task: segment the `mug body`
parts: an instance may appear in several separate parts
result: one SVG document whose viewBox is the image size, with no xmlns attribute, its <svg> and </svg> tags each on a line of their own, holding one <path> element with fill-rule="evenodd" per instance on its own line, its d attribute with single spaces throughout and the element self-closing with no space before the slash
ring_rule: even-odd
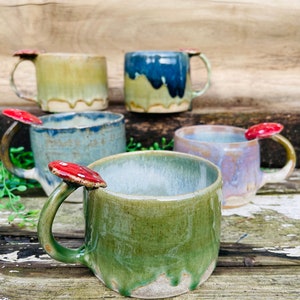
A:
<svg viewBox="0 0 300 300">
<path fill-rule="evenodd" d="M 41 118 L 43 125 L 30 125 L 30 138 L 35 164 L 34 170 L 38 173 L 36 176 L 47 194 L 49 195 L 61 180 L 50 172 L 48 168 L 48 163 L 54 160 L 62 159 L 66 161 L 75 162 L 83 165 L 87 165 L 96 160 L 106 156 L 126 151 L 126 140 L 124 116 L 118 113 L 89 111 L 85 112 L 61 113 L 43 116 Z"/>
<path fill-rule="evenodd" d="M 188 54 L 184 52 L 164 51 L 139 51 L 135 52 L 130 52 L 125 54 L 125 71 L 124 85 L 125 103 L 127 110 L 137 112 L 158 113 L 162 113 L 186 111 L 190 108 L 193 95 L 190 72 L 190 60 Z"/>
<path fill-rule="evenodd" d="M 51 53 L 44 53 L 39 55 L 33 60 L 36 68 L 37 92 L 37 100 L 43 111 L 56 112 L 80 111 L 93 110 L 102 110 L 108 107 L 108 86 L 106 58 L 102 56 L 87 54 Z"/>
<path fill-rule="evenodd" d="M 221 203 L 222 198 L 221 181 L 221 174 L 218 168 L 210 162 L 201 158 L 187 154 L 168 151 L 140 151 L 120 154 L 108 157 L 93 163 L 89 167 L 100 173 L 107 183 L 107 188 L 92 190 L 87 192 L 85 204 L 86 223 L 85 252 L 83 259 L 85 263 L 106 286 L 126 296 L 146 298 L 160 298 L 173 296 L 184 293 L 197 287 L 209 277 L 213 271 L 217 262 L 220 240 Z"/>
<path fill-rule="evenodd" d="M 177 130 L 174 136 L 174 150 L 192 154 L 205 158 L 216 164 L 221 169 L 223 180 L 223 190 L 224 198 L 223 207 L 235 207 L 243 205 L 249 202 L 253 197 L 262 184 L 263 174 L 260 169 L 260 147 L 257 139 L 251 140 L 247 140 L 244 135 L 245 129 L 230 126 L 214 125 L 195 125 L 197 126 L 184 127 Z"/>
</svg>

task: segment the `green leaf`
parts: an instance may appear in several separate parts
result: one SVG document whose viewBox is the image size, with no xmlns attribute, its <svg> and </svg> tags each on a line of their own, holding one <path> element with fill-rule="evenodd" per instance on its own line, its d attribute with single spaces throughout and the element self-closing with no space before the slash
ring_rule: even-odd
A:
<svg viewBox="0 0 300 300">
<path fill-rule="evenodd" d="M 10 152 L 13 153 L 19 153 L 24 150 L 24 147 L 22 146 L 17 148 L 15 147 L 10 148 Z"/>
<path fill-rule="evenodd" d="M 24 185 L 21 185 L 16 188 L 16 189 L 21 192 L 28 190 L 26 189 L 28 188 Z"/>
<path fill-rule="evenodd" d="M 15 216 L 16 215 L 12 214 L 8 216 L 8 222 L 13 222 L 15 218 Z"/>
</svg>

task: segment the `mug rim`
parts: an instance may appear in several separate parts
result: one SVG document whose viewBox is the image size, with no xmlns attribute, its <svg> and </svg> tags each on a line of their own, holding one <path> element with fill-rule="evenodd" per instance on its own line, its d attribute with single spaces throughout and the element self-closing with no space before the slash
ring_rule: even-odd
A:
<svg viewBox="0 0 300 300">
<path fill-rule="evenodd" d="M 233 133 L 245 133 L 246 129 L 239 127 L 228 125 L 220 125 L 208 124 L 204 124 L 202 125 L 195 125 L 182 127 L 178 129 L 174 132 L 174 138 L 191 143 L 196 144 L 204 144 L 204 143 L 208 144 L 229 145 L 248 145 L 253 143 L 257 143 L 257 138 L 251 140 L 247 140 L 245 136 L 245 141 L 227 142 L 222 142 L 214 141 L 214 142 L 202 140 L 200 141 L 196 139 L 192 139 L 186 138 L 186 134 L 185 136 L 186 131 L 189 131 L 193 129 L 198 129 L 213 128 L 217 128 L 224 129 L 224 133 L 227 130 L 232 130 Z"/>
<path fill-rule="evenodd" d="M 118 118 L 99 124 L 95 124 L 91 126 L 73 126 L 63 127 L 59 128 L 51 126 L 47 126 L 47 124 L 30 124 L 30 128 L 31 127 L 35 129 L 59 131 L 68 130 L 79 130 L 90 129 L 105 126 L 109 126 L 120 123 L 124 123 L 125 122 L 125 118 L 123 114 L 106 111 L 83 111 L 79 112 L 69 112 L 50 114 L 44 115 L 40 117 L 39 117 L 42 121 L 44 120 L 53 119 L 57 119 L 65 117 L 71 116 L 75 117 L 76 115 L 83 116 L 88 115 L 111 116 L 115 116 Z"/>
<path fill-rule="evenodd" d="M 151 156 L 155 155 L 160 156 L 179 156 L 182 158 L 188 158 L 200 162 L 205 163 L 209 168 L 213 169 L 216 173 L 216 179 L 210 184 L 204 188 L 198 189 L 192 192 L 174 195 L 168 196 L 161 196 L 139 195 L 129 194 L 118 192 L 111 191 L 107 189 L 98 189 L 94 191 L 114 196 L 128 201 L 145 200 L 153 201 L 157 203 L 160 202 L 173 202 L 186 200 L 190 200 L 196 196 L 194 195 L 200 195 L 207 194 L 222 188 L 222 177 L 220 168 L 210 161 L 204 158 L 194 155 L 175 151 L 163 150 L 144 150 L 142 151 L 124 152 L 108 156 L 100 159 L 91 163 L 88 167 L 92 169 L 96 166 L 98 166 L 108 161 L 112 161 L 117 160 L 120 158 L 131 156 Z M 101 170 L 100 173 L 101 176 Z"/>
<path fill-rule="evenodd" d="M 38 53 L 37 57 L 42 56 L 47 56 L 64 57 L 72 57 L 70 58 L 78 57 L 82 58 L 87 57 L 87 58 L 89 57 L 100 58 L 106 60 L 106 56 L 105 56 L 101 54 L 93 53 L 85 53 L 77 52 L 79 53 L 71 52 L 40 52 L 42 53 Z"/>
<path fill-rule="evenodd" d="M 186 52 L 177 50 L 138 50 L 136 51 L 126 52 L 125 55 L 126 56 L 138 54 L 141 55 L 163 55 L 180 54 L 189 55 Z"/>
</svg>

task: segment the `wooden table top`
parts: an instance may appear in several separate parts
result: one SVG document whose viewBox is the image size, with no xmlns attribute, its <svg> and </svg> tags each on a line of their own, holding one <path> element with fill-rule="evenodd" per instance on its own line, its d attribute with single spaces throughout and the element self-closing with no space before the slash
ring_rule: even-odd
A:
<svg viewBox="0 0 300 300">
<path fill-rule="evenodd" d="M 219 258 L 216 269 L 209 279 L 197 289 L 187 294 L 175 298 L 177 299 L 300 299 L 300 171 L 298 168 L 287 181 L 277 184 L 269 184 L 262 188 L 251 204 L 242 207 L 223 211 L 221 246 Z M 46 254 L 39 244 L 35 228 L 21 228 L 8 224 L 6 213 L 0 211 L 0 299 L 124 299 L 119 294 L 105 287 L 86 267 L 79 265 L 69 265 L 55 261 Z M 73 247 L 80 246 L 83 241 L 84 229 L 81 203 L 73 203 L 69 202 L 62 205 L 56 218 L 53 230 L 57 239 L 66 246 Z M 32 196 L 21 198 L 28 208 L 41 208 L 46 199 L 44 196 Z"/>
</svg>

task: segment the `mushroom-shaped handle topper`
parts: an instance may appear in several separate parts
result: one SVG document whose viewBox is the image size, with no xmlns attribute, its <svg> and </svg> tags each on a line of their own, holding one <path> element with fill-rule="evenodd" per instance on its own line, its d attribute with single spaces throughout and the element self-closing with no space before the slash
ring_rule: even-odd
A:
<svg viewBox="0 0 300 300">
<path fill-rule="evenodd" d="M 252 126 L 246 130 L 245 135 L 246 139 L 249 140 L 255 139 L 257 138 L 259 139 L 268 138 L 274 135 L 279 133 L 283 130 L 284 126 L 282 124 L 278 123 L 262 123 Z"/>
<path fill-rule="evenodd" d="M 192 56 L 193 55 L 198 55 L 202 52 L 198 49 L 196 48 L 180 48 L 179 50 L 183 52 L 186 52 L 187 54 Z"/>
<path fill-rule="evenodd" d="M 34 49 L 23 49 L 16 51 L 13 55 L 13 56 L 17 56 L 21 58 L 22 60 L 22 58 L 27 59 L 33 59 L 41 53 L 41 51 Z"/>
<path fill-rule="evenodd" d="M 29 124 L 42 124 L 42 120 L 36 116 L 35 116 L 30 113 L 29 112 L 18 109 L 14 109 L 10 108 L 11 109 L 6 109 L 2 110 L 2 114 L 14 120 L 18 121 L 22 123 Z"/>
<path fill-rule="evenodd" d="M 49 162 L 48 166 L 50 171 L 57 176 L 61 178 L 65 181 L 79 185 L 92 189 L 101 187 L 104 188 L 108 185 L 106 183 L 99 174 L 90 168 L 73 163 L 69 162 L 65 162 L 60 160 Z"/>
</svg>

